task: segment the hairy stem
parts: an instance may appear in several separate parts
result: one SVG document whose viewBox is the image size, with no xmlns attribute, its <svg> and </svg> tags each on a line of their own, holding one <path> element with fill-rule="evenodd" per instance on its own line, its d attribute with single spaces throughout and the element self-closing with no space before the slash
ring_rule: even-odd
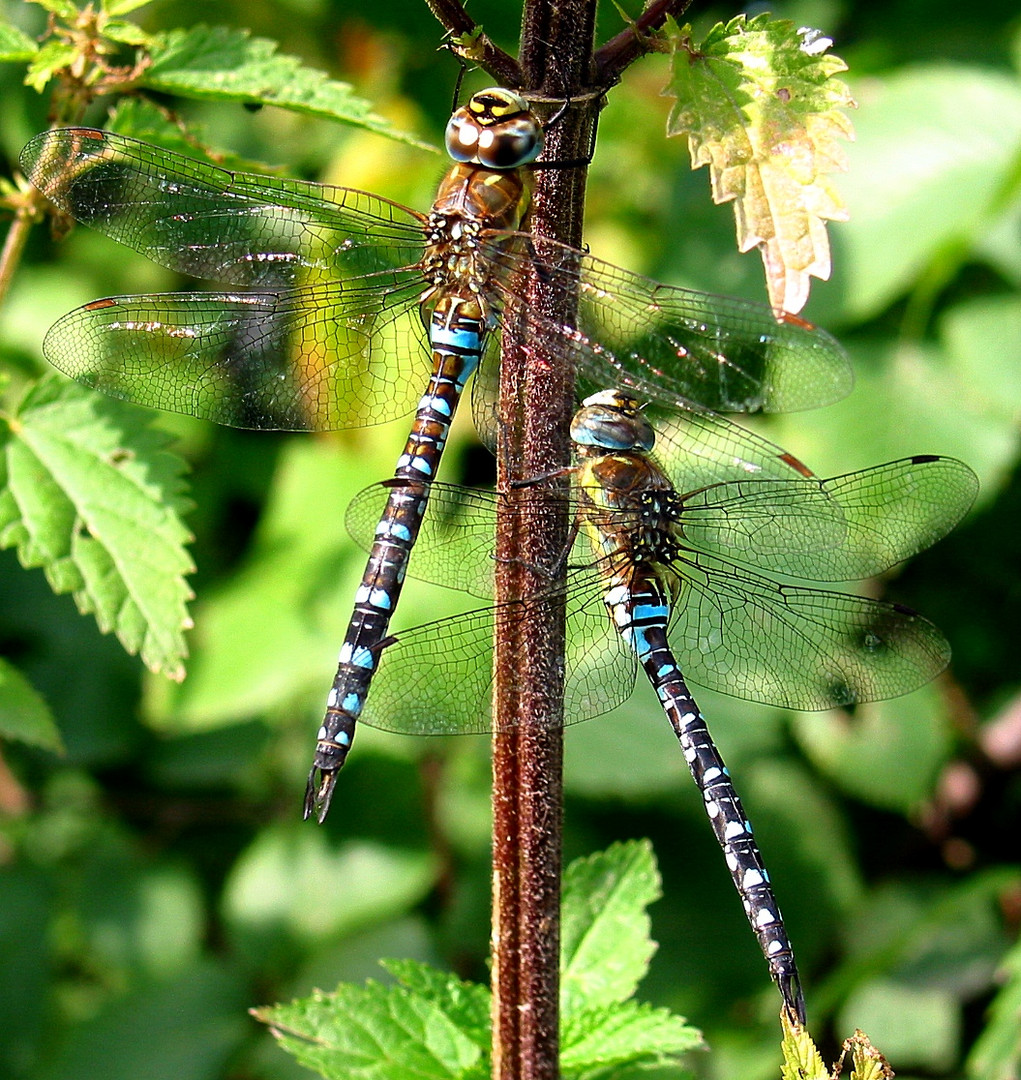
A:
<svg viewBox="0 0 1021 1080">
<path fill-rule="evenodd" d="M 496 1080 L 553 1080 L 558 1075 L 559 919 L 560 911 L 564 610 L 562 599 L 521 606 L 519 600 L 550 588 L 549 579 L 536 574 L 533 567 L 554 564 L 567 541 L 568 523 L 563 509 L 542 506 L 535 489 L 528 493 L 528 512 L 500 521 L 497 532 L 497 599 L 510 614 L 497 620 L 493 805 L 494 809 L 493 864 L 493 1075 Z M 507 327 L 501 369 L 499 484 L 506 492 L 511 482 L 547 474 L 569 462 L 568 425 L 574 402 L 572 373 L 549 342 L 522 339 Z M 525 87 L 547 98 L 571 98 L 589 88 L 595 0 L 528 0 L 525 11 L 521 59 Z M 530 222 L 536 248 L 541 254 L 543 237 L 580 244 L 585 167 L 538 170 Z M 544 160 L 578 161 L 588 149 L 596 102 L 590 98 L 571 106 L 548 132 Z M 529 310 L 541 310 L 558 320 L 573 320 L 574 312 L 554 308 L 541 277 L 526 283 Z"/>
</svg>

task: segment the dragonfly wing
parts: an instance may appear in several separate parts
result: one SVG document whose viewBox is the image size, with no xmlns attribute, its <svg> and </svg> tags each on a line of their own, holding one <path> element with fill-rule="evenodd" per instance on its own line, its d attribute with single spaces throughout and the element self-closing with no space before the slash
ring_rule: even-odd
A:
<svg viewBox="0 0 1021 1080">
<path fill-rule="evenodd" d="M 499 619 L 520 620 L 528 616 L 540 626 L 547 622 L 542 605 L 559 602 L 554 591 L 534 598 L 526 603 L 508 603 L 433 622 L 392 636 L 384 649 L 362 719 L 371 726 L 407 734 L 472 734 L 492 731 L 493 640 Z M 568 635 L 564 723 L 571 724 L 611 710 L 629 697 L 635 682 L 635 659 L 612 624 L 602 602 L 599 584 L 588 571 L 581 586 L 570 590 L 567 602 Z"/>
<path fill-rule="evenodd" d="M 777 583 L 700 552 L 675 562 L 674 570 L 682 579 L 680 597 L 671 622 L 670 639 L 683 673 L 693 682 L 744 698 L 791 709 L 820 710 L 898 696 L 920 687 L 941 672 L 949 661 L 949 646 L 939 630 L 911 609 L 862 597 Z"/>
<path fill-rule="evenodd" d="M 767 306 L 736 298 L 712 295 L 658 283 L 547 239 L 534 238 L 526 252 L 492 253 L 504 273 L 508 308 L 515 307 L 515 279 L 530 263 L 553 298 L 554 309 L 566 313 L 559 319 L 547 318 L 543 312 L 530 311 L 531 323 L 570 352 L 581 377 L 594 391 L 612 384 L 615 373 L 652 400 L 683 399 L 713 410 L 726 412 L 795 411 L 831 403 L 849 394 L 853 380 L 849 360 L 840 345 L 828 334 L 797 317 L 784 314 L 778 319 Z"/>
<path fill-rule="evenodd" d="M 149 407 L 184 413 L 237 427 L 292 430 L 322 430 L 379 423 L 411 412 L 431 366 L 416 313 L 402 315 L 417 297 L 418 277 L 389 274 L 372 289 L 334 286 L 241 293 L 183 293 L 114 298 L 93 302 L 62 317 L 48 332 L 43 345 L 45 356 L 64 373 L 109 395 Z"/>
<path fill-rule="evenodd" d="M 420 626 L 387 638 L 361 720 L 373 727 L 404 734 L 427 735 L 481 734 L 492 730 L 491 691 L 495 608 L 487 608 Z"/>
<path fill-rule="evenodd" d="M 241 286 L 296 284 L 347 274 L 365 274 L 419 263 L 422 251 L 425 216 L 368 193 L 284 178 L 234 172 L 113 133 L 87 128 L 50 130 L 33 138 L 21 153 L 21 166 L 29 180 L 65 213 L 179 273 Z"/>
<path fill-rule="evenodd" d="M 429 501 L 410 560 L 409 575 L 417 579 L 455 588 L 481 598 L 493 597 L 494 545 L 497 509 L 501 498 L 494 492 L 433 482 L 419 487 L 428 487 Z M 356 544 L 366 552 L 371 550 L 389 495 L 401 482 L 394 480 L 372 485 L 357 494 L 347 508 L 345 524 Z"/>
<path fill-rule="evenodd" d="M 836 581 L 859 579 L 876 574 L 928 547 L 944 536 L 965 515 L 977 491 L 977 479 L 967 466 L 953 459 L 930 456 L 918 456 L 826 480 L 744 480 L 721 483 L 685 496 L 681 518 L 685 540 L 697 548 L 749 565 L 805 580 Z M 683 467 L 676 470 L 675 482 L 687 481 Z"/>
<path fill-rule="evenodd" d="M 637 668 L 636 656 L 633 650 L 624 640 L 611 619 L 603 600 L 603 584 L 589 570 L 572 574 L 580 580 L 570 591 L 567 608 L 567 638 L 565 700 L 565 724 L 570 725 L 610 711 L 628 699 L 634 690 Z"/>
</svg>

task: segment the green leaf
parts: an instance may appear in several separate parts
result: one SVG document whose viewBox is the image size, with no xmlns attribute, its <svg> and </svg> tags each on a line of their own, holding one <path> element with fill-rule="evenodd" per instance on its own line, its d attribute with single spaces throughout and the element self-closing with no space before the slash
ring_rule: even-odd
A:
<svg viewBox="0 0 1021 1080">
<path fill-rule="evenodd" d="M 850 213 L 850 224 L 840 231 L 841 256 L 837 276 L 850 306 L 846 315 L 855 320 L 871 319 L 911 287 L 923 270 L 955 250 L 954 266 L 967 259 L 971 250 L 980 244 L 1000 212 L 1002 196 L 1016 185 L 1017 158 L 1021 141 L 1021 93 L 1015 76 L 977 67 L 932 64 L 903 69 L 884 79 L 873 78 L 860 91 L 864 106 L 856 122 L 857 140 L 850 152 L 851 171 L 841 183 Z M 1018 248 L 1016 230 L 1010 235 L 1015 254 Z"/>
<path fill-rule="evenodd" d="M 141 47 L 149 47 L 153 37 L 136 24 L 120 19 L 111 19 L 103 24 L 102 33 L 105 38 L 123 44 Z"/>
<path fill-rule="evenodd" d="M 609 1009 L 602 1006 L 574 1014 L 569 1021 L 565 1020 L 561 1034 L 561 1068 L 564 1076 L 589 1076 L 595 1070 L 617 1069 L 622 1067 L 643 1068 L 678 1065 L 683 1054 L 703 1046 L 701 1033 L 682 1018 L 660 1008 L 634 1001 L 625 1001 Z"/>
<path fill-rule="evenodd" d="M 39 51 L 39 47 L 36 42 L 17 27 L 7 22 L 0 21 L 0 61 L 19 62 L 25 62 L 31 60 Z"/>
<path fill-rule="evenodd" d="M 372 113 L 368 102 L 356 96 L 349 85 L 328 78 L 325 73 L 303 66 L 297 58 L 276 53 L 277 44 L 264 38 L 252 38 L 248 31 L 199 25 L 186 29 L 178 29 L 154 36 L 151 50 L 152 64 L 142 75 L 138 85 L 191 98 L 239 101 L 284 107 L 294 111 L 339 121 L 426 149 L 435 149 L 408 134 L 397 131 L 388 121 Z"/>
<path fill-rule="evenodd" d="M 848 213 L 826 174 L 846 168 L 846 156 L 841 141 L 852 137 L 851 124 L 840 110 L 854 105 L 846 86 L 833 76 L 847 68 L 842 60 L 825 52 L 829 40 L 796 28 L 795 23 L 763 14 L 749 20 L 742 14 L 725 25 L 717 24 L 696 50 L 683 36 L 674 55 L 672 79 L 666 92 L 678 98 L 668 122 L 668 133 L 687 135 L 693 168 L 709 165 L 714 203 L 735 201 L 738 247 L 743 253 L 758 246 L 764 262 L 772 306 L 792 312 L 800 311 L 807 300 L 811 277 L 828 278 L 830 257 L 825 221 L 846 219 Z"/>
<path fill-rule="evenodd" d="M 10 741 L 18 741 L 47 750 L 62 752 L 63 746 L 59 732 L 47 704 L 22 674 L 4 659 L 0 657 L 0 737 Z"/>
<path fill-rule="evenodd" d="M 444 1080 L 471 1077 L 481 1080 L 488 1075 L 484 1062 L 485 1049 L 445 1014 L 441 1006 L 404 986 L 384 986 L 369 979 L 363 987 L 342 984 L 332 995 L 316 991 L 311 998 L 284 1005 L 254 1009 L 253 1016 L 269 1025 L 280 1044 L 302 1064 L 330 1080 Z"/>
<path fill-rule="evenodd" d="M 853 1036 L 843 1042 L 843 1052 L 851 1051 L 852 1059 L 852 1069 L 849 1080 L 889 1080 L 894 1074 L 883 1054 L 873 1047 L 868 1037 L 861 1030 L 856 1030 Z"/>
<path fill-rule="evenodd" d="M 426 853 L 415 850 L 400 850 L 365 841 L 348 841 L 338 846 L 330 842 L 329 834 L 294 823 L 264 829 L 236 862 L 224 890 L 223 915 L 238 948 L 265 965 L 268 959 L 284 962 L 296 952 L 310 949 L 357 929 L 404 913 L 427 895 L 434 882 L 433 863 Z"/>
<path fill-rule="evenodd" d="M 491 994 L 488 987 L 464 981 L 417 961 L 388 959 L 380 964 L 408 989 L 442 1006 L 445 1015 L 482 1048 L 488 1051 L 491 1028 Z"/>
<path fill-rule="evenodd" d="M 649 841 L 614 844 L 605 852 L 573 862 L 564 876 L 561 940 L 561 1007 L 565 1020 L 579 1012 L 614 1006 L 630 997 L 645 974 L 656 947 L 650 936 L 650 920 L 644 909 L 661 896 L 661 883 Z"/>
<path fill-rule="evenodd" d="M 24 81 L 27 86 L 41 93 L 57 71 L 67 67 L 79 56 L 79 50 L 74 46 L 55 40 L 50 40 L 39 49 L 29 67 Z"/>
<path fill-rule="evenodd" d="M 187 504 L 181 494 L 184 462 L 166 450 L 168 437 L 150 428 L 152 416 L 50 376 L 29 390 L 16 413 L 0 425 L 0 548 L 16 547 L 23 566 L 43 568 L 54 592 L 72 592 L 81 613 L 93 613 L 102 632 L 114 632 L 128 653 L 138 653 L 149 668 L 177 679 L 183 677 L 184 630 L 190 624 L 185 605 L 192 595 L 184 578 L 194 567 L 184 547 L 190 537 L 179 516 Z"/>
<path fill-rule="evenodd" d="M 122 16 L 150 3 L 152 0 L 103 0 L 102 4 L 102 8 L 105 13 L 111 16 Z"/>
<path fill-rule="evenodd" d="M 81 10 L 70 0 L 33 0 L 45 10 L 50 12 L 66 22 L 75 22 Z"/>
<path fill-rule="evenodd" d="M 1001 985 L 989 1007 L 989 1022 L 974 1044 L 966 1062 L 966 1075 L 975 1080 L 1011 1080 L 1021 1074 L 1021 1024 L 1017 1021 L 1021 1015 L 1021 941 L 1015 943 L 1005 957 L 1000 971 Z"/>
<path fill-rule="evenodd" d="M 780 1017 L 783 1035 L 782 1044 L 783 1064 L 781 1070 L 782 1080 L 830 1080 L 830 1073 L 808 1032 L 792 1022 L 784 1010 Z"/>
</svg>

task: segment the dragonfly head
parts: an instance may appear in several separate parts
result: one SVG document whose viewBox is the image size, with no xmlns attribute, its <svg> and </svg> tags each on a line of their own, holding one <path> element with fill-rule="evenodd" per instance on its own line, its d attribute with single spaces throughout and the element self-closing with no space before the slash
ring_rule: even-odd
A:
<svg viewBox="0 0 1021 1080">
<path fill-rule="evenodd" d="M 509 90 L 497 87 L 480 91 L 452 115 L 445 132 L 445 145 L 453 160 L 475 164 L 494 170 L 510 170 L 534 161 L 543 148 L 543 133 L 540 123 L 521 96 Z"/>
<path fill-rule="evenodd" d="M 642 413 L 639 401 L 623 391 L 613 389 L 600 391 L 586 398 L 572 420 L 570 436 L 577 446 L 608 452 L 633 451 L 647 452 L 653 448 L 655 438 L 653 429 Z"/>
</svg>

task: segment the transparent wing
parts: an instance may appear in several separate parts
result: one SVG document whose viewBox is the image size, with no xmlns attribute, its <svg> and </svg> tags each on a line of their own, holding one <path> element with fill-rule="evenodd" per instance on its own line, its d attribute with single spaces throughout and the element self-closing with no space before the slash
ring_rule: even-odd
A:
<svg viewBox="0 0 1021 1080">
<path fill-rule="evenodd" d="M 723 412 L 794 411 L 830 403 L 848 394 L 853 381 L 849 361 L 839 344 L 825 332 L 796 317 L 783 314 L 778 319 L 768 307 L 736 298 L 711 295 L 655 282 L 546 239 L 533 238 L 523 251 L 501 251 L 493 244 L 488 255 L 498 269 L 505 317 L 520 332 L 541 337 L 556 354 L 575 364 L 585 390 L 601 389 L 622 380 L 642 390 L 651 400 L 685 399 L 710 409 Z M 521 290 L 527 268 L 534 267 L 559 318 L 539 309 Z"/>
<path fill-rule="evenodd" d="M 967 513 L 977 490 L 977 479 L 968 467 L 955 459 L 926 456 L 905 459 L 830 479 L 742 480 L 716 484 L 684 495 L 680 519 L 684 543 L 692 549 L 727 561 L 726 575 L 740 577 L 748 566 L 804 580 L 831 581 L 855 580 L 878 574 L 940 540 Z M 513 502 L 494 492 L 438 483 L 430 486 L 430 505 L 409 567 L 412 577 L 452 587 L 483 598 L 493 596 L 494 540 L 497 512 L 534 514 L 538 508 L 558 502 L 556 496 L 544 494 L 541 501 L 520 490 Z M 345 523 L 357 545 L 369 552 L 393 480 L 363 490 L 349 505 Z M 633 512 L 598 511 L 599 524 L 612 531 L 633 529 L 637 524 Z M 573 566 L 600 567 L 588 540 L 579 535 L 567 562 Z M 580 514 L 576 495 L 565 496 L 572 521 Z M 681 469 L 674 478 L 681 483 L 690 478 Z"/>
<path fill-rule="evenodd" d="M 412 412 L 432 367 L 415 305 L 421 281 L 415 273 L 389 273 L 359 282 L 239 293 L 185 293 L 119 297 L 92 302 L 62 317 L 47 333 L 42 350 L 55 367 L 86 385 L 123 400 L 247 428 L 295 430 L 323 430 L 380 423 Z"/>
<path fill-rule="evenodd" d="M 875 575 L 925 549 L 946 535 L 970 508 L 978 489 L 977 477 L 966 465 L 950 457 L 918 456 L 833 478 L 780 481 L 731 481 L 700 490 L 684 497 L 681 521 L 685 540 L 696 548 L 763 569 L 806 580 L 843 581 Z M 681 468 L 674 477 L 676 483 L 685 479 Z"/>
<path fill-rule="evenodd" d="M 844 594 L 780 584 L 703 553 L 693 553 L 671 568 L 681 579 L 681 593 L 671 621 L 669 639 L 682 673 L 692 682 L 743 698 L 792 709 L 818 710 L 895 697 L 923 686 L 946 667 L 951 653 L 942 632 L 918 614 L 902 606 Z"/>
<path fill-rule="evenodd" d="M 87 127 L 50 130 L 33 138 L 21 152 L 21 166 L 28 179 L 65 213 L 179 273 L 245 287 L 309 284 L 342 276 L 368 274 L 418 264 L 422 253 L 424 215 L 365 192 L 290 179 L 233 172 L 119 135 Z"/>
<path fill-rule="evenodd" d="M 450 587 L 484 599 L 492 599 L 494 584 L 494 541 L 497 510 L 502 498 L 494 492 L 435 482 L 429 485 L 429 500 L 416 543 L 410 557 L 409 577 Z M 384 481 L 364 489 L 353 498 L 346 511 L 345 525 L 354 542 L 365 552 L 370 551 L 390 493 L 400 481 Z"/>
<path fill-rule="evenodd" d="M 371 726 L 404 734 L 427 735 L 482 734 L 493 729 L 492 704 L 493 636 L 497 620 L 525 618 L 524 602 L 483 609 L 421 626 L 394 636 L 384 650 L 361 720 Z M 570 590 L 567 605 L 568 649 L 565 684 L 565 724 L 574 724 L 614 708 L 630 696 L 635 682 L 636 661 L 609 619 L 598 588 L 589 575 L 588 585 Z M 541 605 L 550 601 L 551 594 L 528 602 L 537 608 L 533 615 L 542 621 Z"/>
</svg>

